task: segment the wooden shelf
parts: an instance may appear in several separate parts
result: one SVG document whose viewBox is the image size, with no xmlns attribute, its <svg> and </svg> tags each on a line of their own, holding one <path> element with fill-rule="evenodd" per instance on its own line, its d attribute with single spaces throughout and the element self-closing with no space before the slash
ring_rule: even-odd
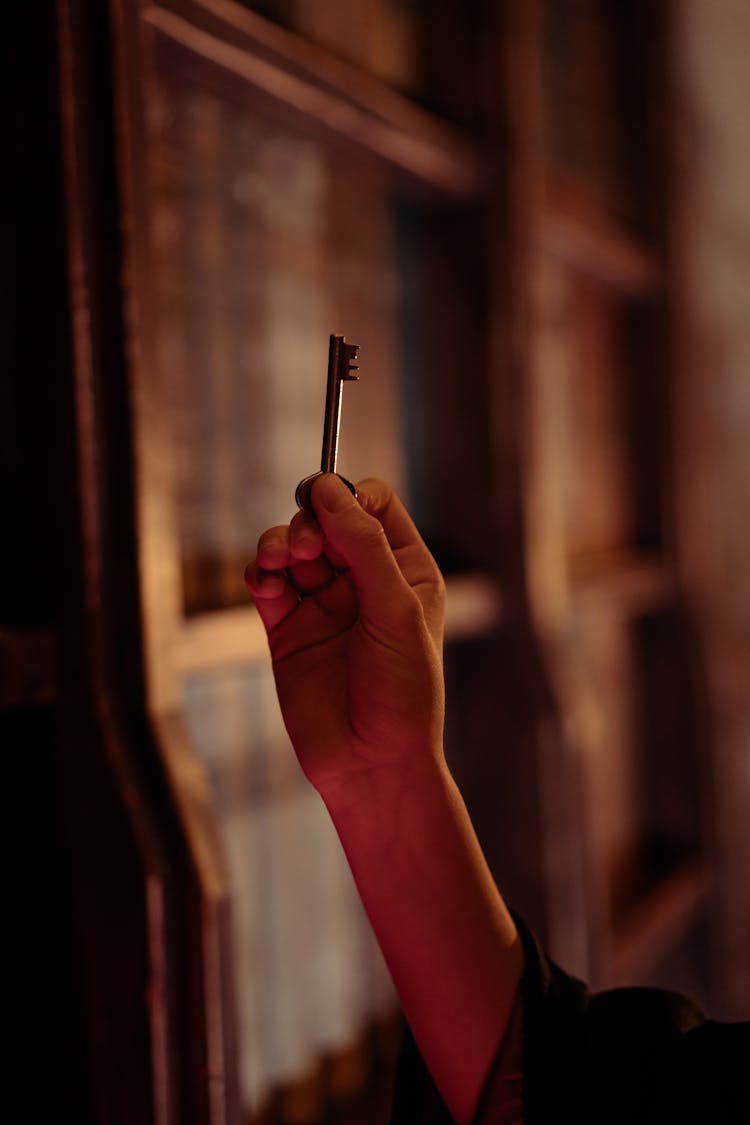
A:
<svg viewBox="0 0 750 1125">
<path fill-rule="evenodd" d="M 670 567 L 665 559 L 657 555 L 649 555 L 627 550 L 594 552 L 570 556 L 567 565 L 567 575 L 572 599 L 577 610 L 606 604 L 627 613 L 644 612 L 661 608 L 673 597 L 674 583 Z"/>
<path fill-rule="evenodd" d="M 256 610 L 251 606 L 243 606 L 194 616 L 184 621 L 175 648 L 175 663 L 178 671 L 184 674 L 204 672 L 234 664 L 259 661 L 268 657 L 268 648 L 264 629 Z"/>
<path fill-rule="evenodd" d="M 618 928 L 613 936 L 610 959 L 611 984 L 619 985 L 636 982 L 652 967 L 658 964 L 680 940 L 693 923 L 707 896 L 708 878 L 704 865 L 697 861 L 689 861 L 655 887 Z"/>
<path fill-rule="evenodd" d="M 268 649 L 264 628 L 253 606 L 243 606 L 195 616 L 185 620 L 178 635 L 174 654 L 176 667 L 181 674 L 194 674 L 218 669 L 229 665 L 262 661 L 268 659 Z M 447 582 L 445 635 L 447 641 L 483 635 L 497 626 L 501 619 L 501 598 L 496 584 L 486 575 L 468 575 L 450 578 Z"/>
<path fill-rule="evenodd" d="M 490 632 L 500 624 L 502 619 L 502 600 L 498 586 L 489 576 L 481 574 L 470 574 L 462 576 L 456 576 L 446 579 L 446 590 L 445 639 L 449 641 L 481 636 Z"/>
<path fill-rule="evenodd" d="M 325 134 L 374 157 L 427 188 L 453 198 L 475 198 L 481 191 L 484 180 L 483 163 L 476 148 L 455 130 L 361 69 L 228 0 L 164 0 L 144 6 L 141 18 L 163 36 L 233 76 L 312 135 Z"/>
<path fill-rule="evenodd" d="M 605 214 L 579 189 L 571 184 L 548 184 L 537 222 L 538 250 L 562 260 L 572 268 L 627 296 L 648 296 L 658 291 L 662 282 L 662 271 L 658 254 L 647 243 Z"/>
</svg>

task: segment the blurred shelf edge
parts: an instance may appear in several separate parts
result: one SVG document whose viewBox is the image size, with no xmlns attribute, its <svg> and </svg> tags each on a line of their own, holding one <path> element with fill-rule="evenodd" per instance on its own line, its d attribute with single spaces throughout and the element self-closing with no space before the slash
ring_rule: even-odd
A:
<svg viewBox="0 0 750 1125">
<path fill-rule="evenodd" d="M 612 939 L 609 978 L 608 983 L 618 985 L 635 983 L 648 970 L 659 963 L 686 935 L 707 900 L 709 877 L 705 865 L 699 860 L 688 860 L 679 866 L 674 873 L 661 881 L 630 913 L 615 929 Z"/>
<path fill-rule="evenodd" d="M 612 218 L 580 189 L 571 184 L 551 182 L 547 185 L 537 218 L 537 247 L 541 252 L 560 259 L 581 273 L 598 281 L 622 294 L 635 297 L 650 297 L 660 290 L 663 276 L 660 255 L 645 239 L 633 233 L 622 223 Z"/>
<path fill-rule="evenodd" d="M 234 664 L 259 661 L 268 657 L 268 647 L 264 628 L 256 611 L 253 606 L 243 606 L 199 614 L 185 619 L 179 632 L 175 648 L 175 666 L 180 673 L 199 673 Z"/>
<path fill-rule="evenodd" d="M 477 573 L 464 575 L 450 576 L 446 580 L 445 638 L 447 642 L 475 638 L 488 634 L 501 625 L 503 615 L 502 598 L 498 585 L 489 575 Z"/>
<path fill-rule="evenodd" d="M 52 630 L 36 628 L 14 628 L 0 628 L 0 709 L 4 710 L 52 704 L 58 697 L 58 674 L 56 637 Z"/>
<path fill-rule="evenodd" d="M 458 131 L 359 68 L 229 0 L 164 0 L 157 4 L 145 4 L 141 14 L 145 22 L 161 34 L 204 59 L 229 72 L 316 130 L 321 128 L 361 150 L 367 151 L 415 181 L 450 198 L 473 199 L 480 195 L 485 175 L 479 150 Z"/>
<path fill-rule="evenodd" d="M 612 607 L 628 613 L 646 612 L 663 608 L 674 596 L 675 584 L 668 561 L 660 555 L 630 550 L 615 550 L 577 553 L 569 556 L 567 563 L 568 581 L 572 598 L 577 609 L 598 608 L 607 603 Z"/>
<path fill-rule="evenodd" d="M 268 658 L 268 648 L 264 629 L 254 607 L 248 606 L 220 610 L 197 615 L 184 621 L 175 644 L 175 665 L 181 674 L 193 674 L 215 670 L 235 664 L 260 662 Z M 496 583 L 483 573 L 448 578 L 447 587 L 445 636 L 447 641 L 483 636 L 501 624 L 502 614 L 501 596 Z"/>
</svg>

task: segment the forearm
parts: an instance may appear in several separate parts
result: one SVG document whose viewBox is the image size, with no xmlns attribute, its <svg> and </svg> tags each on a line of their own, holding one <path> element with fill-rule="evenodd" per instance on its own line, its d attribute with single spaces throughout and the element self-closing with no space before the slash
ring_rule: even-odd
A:
<svg viewBox="0 0 750 1125">
<path fill-rule="evenodd" d="M 409 1023 L 426 1063 L 456 1122 L 470 1121 L 489 1066 L 501 1040 L 510 1014 L 522 968 L 522 954 L 515 926 L 489 872 L 462 799 L 441 757 L 426 758 L 395 776 L 388 770 L 365 773 L 343 794 L 323 794 L 341 840 L 366 909 L 387 962 Z"/>
</svg>

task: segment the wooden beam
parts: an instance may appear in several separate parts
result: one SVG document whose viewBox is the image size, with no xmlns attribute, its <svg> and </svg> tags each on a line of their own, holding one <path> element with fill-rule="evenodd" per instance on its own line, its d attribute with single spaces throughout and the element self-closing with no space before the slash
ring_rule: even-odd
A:
<svg viewBox="0 0 750 1125">
<path fill-rule="evenodd" d="M 457 132 L 375 78 L 324 50 L 271 24 L 238 5 L 204 1 L 200 2 L 145 5 L 141 14 L 145 22 L 168 39 L 228 73 L 278 107 L 308 131 L 323 132 L 373 156 L 409 178 L 448 197 L 471 198 L 478 196 L 484 180 L 482 163 L 477 149 Z"/>
</svg>

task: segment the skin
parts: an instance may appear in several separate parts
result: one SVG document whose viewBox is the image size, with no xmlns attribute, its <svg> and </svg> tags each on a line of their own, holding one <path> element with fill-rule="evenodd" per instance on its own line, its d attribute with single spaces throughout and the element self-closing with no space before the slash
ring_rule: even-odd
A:
<svg viewBox="0 0 750 1125">
<path fill-rule="evenodd" d="M 298 512 L 289 524 L 268 529 L 259 539 L 256 559 L 245 570 L 246 585 L 266 628 L 282 715 L 303 771 L 327 804 L 419 1048 L 453 1117 L 458 1123 L 471 1122 L 489 1066 L 507 1028 L 522 969 L 522 955 L 515 925 L 488 870 L 464 804 L 445 763 L 442 746 L 444 699 L 442 649 L 445 589 L 441 574 L 398 497 L 385 482 L 369 479 L 357 484 L 357 501 L 334 475 L 327 474 L 316 480 L 311 494 L 315 514 Z"/>
</svg>

